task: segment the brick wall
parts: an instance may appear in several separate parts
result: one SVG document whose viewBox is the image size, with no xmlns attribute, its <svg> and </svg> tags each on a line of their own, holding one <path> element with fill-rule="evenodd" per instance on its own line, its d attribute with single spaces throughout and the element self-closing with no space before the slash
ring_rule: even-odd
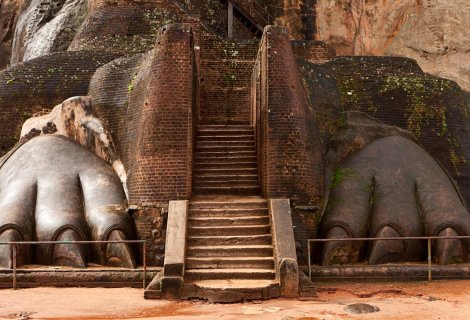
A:
<svg viewBox="0 0 470 320">
<path fill-rule="evenodd" d="M 341 123 L 342 110 L 340 100 L 340 93 L 337 87 L 335 75 L 331 69 L 317 64 L 310 63 L 305 60 L 297 60 L 298 68 L 303 81 L 306 92 L 310 105 L 314 110 L 316 122 L 320 131 L 321 136 L 322 150 L 323 157 L 325 157 L 328 151 L 330 138 L 336 133 L 338 128 Z"/>
<path fill-rule="evenodd" d="M 103 51 L 123 54 L 127 54 L 145 52 L 154 48 L 155 40 L 161 27 L 167 24 L 172 23 L 179 22 L 183 13 L 173 1 L 167 0 L 147 0 L 143 1 L 115 0 L 93 0 L 89 2 L 89 8 L 87 16 L 69 48 L 72 51 L 86 50 L 93 51 Z"/>
<path fill-rule="evenodd" d="M 226 36 L 226 15 L 225 5 L 219 0 L 179 0 L 186 12 L 200 17 L 200 19 L 204 26 L 213 32 L 221 36 Z"/>
<path fill-rule="evenodd" d="M 307 240 L 315 235 L 319 210 L 323 204 L 324 188 L 323 156 L 320 133 L 316 126 L 314 110 L 309 104 L 298 72 L 294 55 L 287 31 L 279 27 L 268 27 L 264 33 L 254 71 L 252 75 L 252 104 L 253 116 L 255 120 L 262 189 L 263 195 L 270 198 L 290 198 L 293 207 L 292 216 L 298 258 L 301 265 L 305 264 L 307 255 Z"/>
<path fill-rule="evenodd" d="M 140 206 L 146 206 L 161 203 L 167 204 L 169 200 L 187 199 L 191 196 L 192 148 L 192 109 L 194 102 L 194 66 L 191 34 L 189 25 L 185 24 L 169 25 L 163 32 L 157 43 L 153 58 L 147 66 L 142 66 L 135 83 L 135 87 L 130 96 L 128 119 L 129 146 L 129 171 L 128 182 L 130 202 Z"/>
<path fill-rule="evenodd" d="M 252 99 L 254 106 L 260 157 L 262 189 L 265 196 L 272 198 L 280 197 L 291 198 L 295 204 L 321 204 L 324 190 L 322 157 L 320 136 L 315 124 L 313 111 L 309 106 L 308 101 L 297 70 L 296 63 L 286 29 L 278 27 L 268 27 L 263 37 L 256 67 L 253 77 L 253 94 Z"/>
<path fill-rule="evenodd" d="M 129 202 L 136 227 L 138 239 L 148 240 L 147 253 L 147 260 L 150 265 L 162 265 L 163 261 L 167 212 L 169 200 L 187 199 L 191 196 L 192 186 L 192 145 L 195 102 L 196 70 L 193 38 L 190 24 L 176 24 L 165 27 L 157 37 L 155 50 L 144 54 L 139 54 L 126 58 L 119 58 L 104 66 L 97 71 L 92 80 L 89 93 L 92 98 L 94 112 L 108 125 L 119 148 L 128 176 Z"/>
<path fill-rule="evenodd" d="M 0 71 L 0 118 L 2 124 L 0 128 L 0 155 L 4 155 L 18 140 L 23 122 L 35 113 L 50 111 L 53 107 L 74 96 L 86 95 L 91 77 L 97 68 L 117 57 L 112 54 L 103 54 L 84 52 L 65 52 L 48 55 L 19 64 L 7 69 Z"/>
<path fill-rule="evenodd" d="M 133 90 L 138 71 L 144 61 L 153 58 L 149 52 L 148 54 L 137 54 L 127 58 L 119 58 L 99 68 L 94 75 L 91 81 L 88 94 L 91 98 L 94 115 L 104 122 L 112 136 L 122 161 L 126 169 L 129 170 L 129 141 L 128 128 L 129 122 L 127 117 L 129 104 L 129 97 Z"/>
<path fill-rule="evenodd" d="M 200 82 L 200 100 L 199 123 L 204 124 L 249 124 L 251 119 L 250 102 L 251 83 L 250 80 L 259 45 L 258 40 L 251 40 L 239 41 L 223 39 L 205 30 L 201 30 L 201 65 L 199 74 Z"/>
<path fill-rule="evenodd" d="M 291 44 L 296 58 L 306 60 L 313 63 L 323 63 L 333 59 L 336 55 L 334 48 L 321 41 L 305 40 L 292 40 Z"/>
<path fill-rule="evenodd" d="M 179 10 L 175 4 L 178 0 L 123 0 L 88 0 L 88 10 L 93 11 L 105 7 L 128 6 L 150 6 L 154 7 L 157 6 L 167 8 L 174 10 Z"/>
</svg>

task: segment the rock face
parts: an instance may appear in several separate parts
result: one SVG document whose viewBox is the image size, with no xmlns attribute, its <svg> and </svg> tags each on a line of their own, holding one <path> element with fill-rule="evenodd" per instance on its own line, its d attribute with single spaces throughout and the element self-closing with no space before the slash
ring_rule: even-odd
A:
<svg viewBox="0 0 470 320">
<path fill-rule="evenodd" d="M 316 7 L 316 39 L 325 41 L 336 49 L 338 55 L 381 55 L 404 56 L 416 59 L 425 72 L 447 78 L 456 81 L 465 90 L 470 91 L 470 39 L 468 32 L 470 25 L 470 3 L 466 0 L 455 0 L 451 1 L 437 0 L 370 1 L 366 0 L 318 0 Z"/>
<path fill-rule="evenodd" d="M 0 69 L 2 69 L 9 65 L 10 61 L 11 49 L 13 37 L 15 30 L 16 24 L 19 16 L 21 12 L 25 6 L 25 0 L 1 0 L 0 3 Z"/>
<path fill-rule="evenodd" d="M 63 51 L 67 50 L 83 20 L 85 16 L 87 4 L 85 0 L 31 0 L 28 6 L 21 15 L 18 21 L 13 41 L 12 55 L 11 60 L 12 64 L 32 59 L 49 53 Z"/>
</svg>

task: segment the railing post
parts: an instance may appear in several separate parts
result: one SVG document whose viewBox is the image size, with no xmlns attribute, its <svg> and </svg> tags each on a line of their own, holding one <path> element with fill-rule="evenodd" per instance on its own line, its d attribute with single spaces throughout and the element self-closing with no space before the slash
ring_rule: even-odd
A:
<svg viewBox="0 0 470 320">
<path fill-rule="evenodd" d="M 427 242 L 428 252 L 428 281 L 432 281 L 432 264 L 431 266 L 432 261 L 431 244 L 431 238 L 428 238 L 428 244 Z"/>
<path fill-rule="evenodd" d="M 308 260 L 309 276 L 309 280 L 312 281 L 311 272 L 311 261 L 310 244 L 310 240 L 307 239 L 307 244 L 308 256 Z"/>
<path fill-rule="evenodd" d="M 233 3 L 229 0 L 227 6 L 227 36 L 229 39 L 233 38 Z"/>
<path fill-rule="evenodd" d="M 144 240 L 143 245 L 143 287 L 144 291 L 146 287 L 146 268 L 147 270 L 146 261 L 146 243 Z"/>
<path fill-rule="evenodd" d="M 17 290 L 17 269 L 16 271 L 17 265 L 16 266 L 17 256 L 17 249 L 16 244 L 12 244 L 11 246 L 12 250 L 12 258 L 13 276 L 13 290 Z"/>
</svg>

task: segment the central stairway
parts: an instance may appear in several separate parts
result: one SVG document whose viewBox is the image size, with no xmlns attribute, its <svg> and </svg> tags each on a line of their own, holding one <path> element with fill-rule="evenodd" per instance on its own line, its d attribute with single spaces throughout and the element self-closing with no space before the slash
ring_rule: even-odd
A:
<svg viewBox="0 0 470 320">
<path fill-rule="evenodd" d="M 244 300 L 265 299 L 280 296 L 280 290 L 276 275 L 271 222 L 267 200 L 260 197 L 256 145 L 253 127 L 246 125 L 205 125 L 198 127 L 196 134 L 193 191 L 195 196 L 189 204 L 186 245 L 184 284 L 182 292 L 182 298 L 202 297 L 214 302 L 232 302 Z"/>
<path fill-rule="evenodd" d="M 165 249 L 165 259 L 163 272 L 150 283 L 145 293 L 146 298 L 189 298 L 206 299 L 212 302 L 227 303 L 274 298 L 279 296 L 288 297 L 296 296 L 298 292 L 299 276 L 289 199 L 266 199 L 261 196 L 259 182 L 256 143 L 253 127 L 246 125 L 200 125 L 196 130 L 193 182 L 193 196 L 191 200 L 170 201 L 168 216 Z"/>
<path fill-rule="evenodd" d="M 192 198 L 169 201 L 163 272 L 154 278 L 145 291 L 146 298 L 186 299 L 193 298 L 206 299 L 212 302 L 236 302 L 277 297 L 293 297 L 298 295 L 298 270 L 289 199 L 266 199 L 262 197 L 259 175 L 257 140 L 252 122 L 251 97 L 251 79 L 259 47 L 258 41 L 239 42 L 234 48 L 235 42 L 222 39 L 203 30 L 200 35 L 199 98 L 197 121 L 193 143 Z M 233 6 L 234 14 L 242 11 L 237 6 Z M 227 56 L 227 52 L 235 53 Z"/>
<path fill-rule="evenodd" d="M 279 296 L 279 284 L 276 278 L 271 223 L 266 200 L 258 197 L 236 197 L 220 196 L 197 199 L 190 202 L 189 209 L 184 283 L 182 298 L 203 297 L 213 302 L 233 302 L 242 300 L 265 299 Z"/>
</svg>

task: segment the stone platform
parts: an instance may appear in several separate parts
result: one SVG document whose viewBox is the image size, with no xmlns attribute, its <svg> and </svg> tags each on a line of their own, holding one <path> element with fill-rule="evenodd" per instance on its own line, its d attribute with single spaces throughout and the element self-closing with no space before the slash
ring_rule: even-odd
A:
<svg viewBox="0 0 470 320">
<path fill-rule="evenodd" d="M 312 282 L 335 281 L 365 280 L 370 281 L 408 281 L 427 280 L 429 268 L 427 264 L 423 263 L 403 263 L 401 264 L 367 265 L 322 266 L 312 266 Z M 461 264 L 447 265 L 438 265 L 432 264 L 431 271 L 432 280 L 453 279 L 470 279 L 470 264 L 466 263 Z M 304 271 L 307 272 L 308 267 L 304 267 Z"/>
<path fill-rule="evenodd" d="M 29 288 L 49 286 L 52 287 L 90 287 L 123 288 L 127 287 L 138 288 L 143 288 L 143 271 L 141 267 L 134 269 L 94 266 L 90 266 L 85 269 L 81 269 L 64 267 L 53 267 L 33 265 L 30 265 L 17 269 L 17 288 Z M 13 288 L 13 270 L 9 269 L 0 269 L 0 288 Z M 146 285 L 163 269 L 159 267 L 148 267 L 146 274 Z"/>
</svg>

